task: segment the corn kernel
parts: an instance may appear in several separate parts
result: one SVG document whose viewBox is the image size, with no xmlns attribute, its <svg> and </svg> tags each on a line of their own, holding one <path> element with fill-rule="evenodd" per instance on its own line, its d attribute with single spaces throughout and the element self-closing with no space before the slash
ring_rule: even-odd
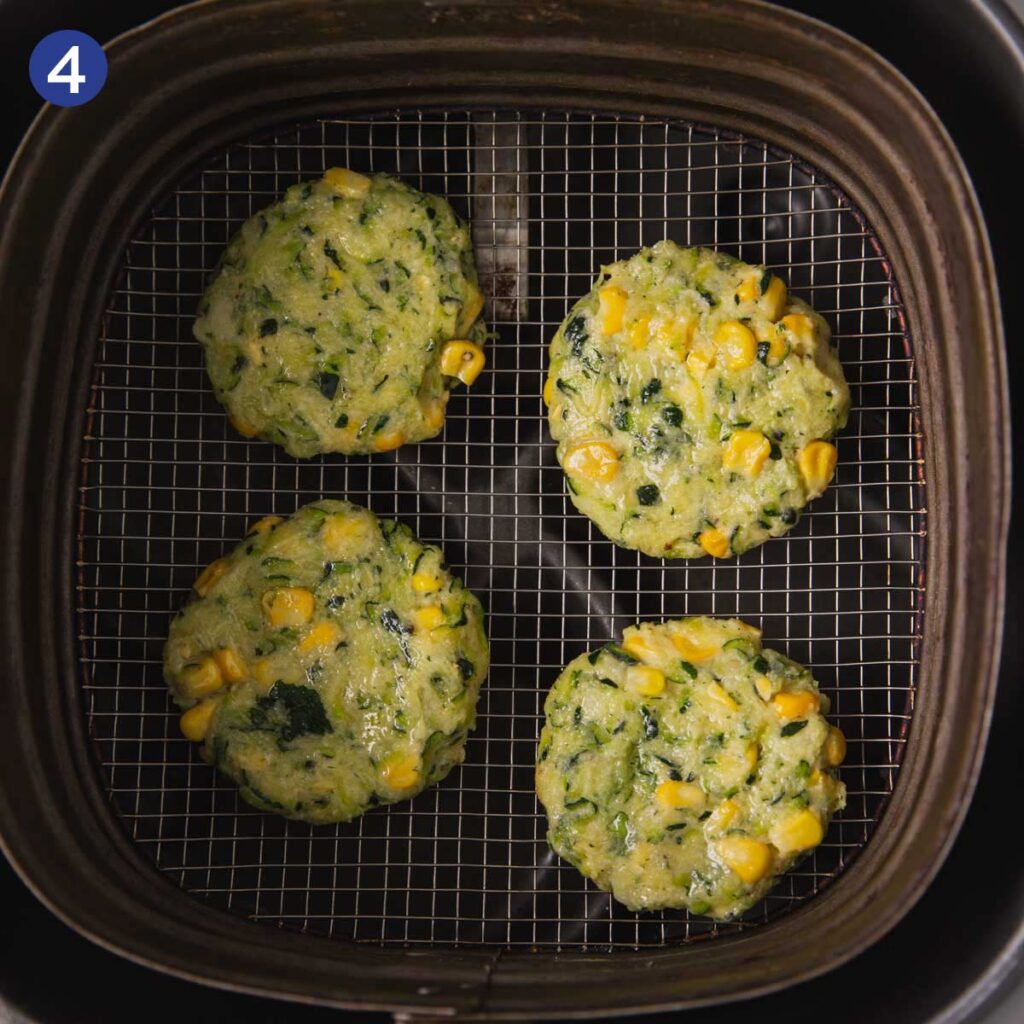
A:
<svg viewBox="0 0 1024 1024">
<path fill-rule="evenodd" d="M 335 291 L 340 290 L 345 282 L 345 277 L 341 270 L 333 266 L 327 268 L 325 275 L 329 287 Z"/>
<path fill-rule="evenodd" d="M 656 802 L 665 809 L 672 809 L 703 810 L 706 802 L 705 794 L 698 785 L 682 781 L 667 780 L 658 784 L 655 791 Z"/>
<path fill-rule="evenodd" d="M 654 661 L 663 653 L 663 649 L 651 635 L 646 633 L 636 632 L 623 639 L 622 647 L 631 655 L 641 661 Z"/>
<path fill-rule="evenodd" d="M 365 519 L 338 514 L 327 516 L 321 528 L 321 537 L 327 556 L 331 558 L 347 557 L 355 553 L 369 538 L 369 526 Z"/>
<path fill-rule="evenodd" d="M 270 690 L 278 680 L 279 674 L 274 662 L 269 658 L 262 658 L 252 663 L 250 667 L 250 673 L 258 689 L 264 693 Z"/>
<path fill-rule="evenodd" d="M 405 754 L 398 754 L 390 757 L 381 764 L 381 772 L 384 782 L 393 789 L 400 790 L 412 789 L 419 784 L 421 777 L 418 758 L 413 755 Z"/>
<path fill-rule="evenodd" d="M 826 778 L 825 774 L 818 769 L 814 769 L 811 773 L 808 779 L 808 786 L 811 788 L 816 788 L 822 785 Z"/>
<path fill-rule="evenodd" d="M 282 517 L 273 515 L 262 518 L 254 523 L 249 529 L 246 535 L 248 537 L 256 535 L 263 536 L 267 534 L 283 521 Z"/>
<path fill-rule="evenodd" d="M 785 335 L 774 329 L 768 333 L 766 340 L 768 341 L 769 347 L 766 359 L 767 365 L 774 367 L 780 364 L 786 357 L 789 353 L 790 345 Z"/>
<path fill-rule="evenodd" d="M 727 799 L 718 805 L 706 821 L 705 828 L 709 833 L 721 833 L 730 827 L 740 813 L 739 805 L 733 799 Z"/>
<path fill-rule="evenodd" d="M 746 745 L 745 754 L 745 759 L 749 772 L 754 772 L 758 765 L 760 752 L 759 745 L 755 742 Z"/>
<path fill-rule="evenodd" d="M 185 666 L 178 675 L 178 686 L 184 696 L 191 699 L 200 699 L 218 691 L 222 688 L 224 680 L 220 667 L 214 657 L 204 656 L 194 663 Z"/>
<path fill-rule="evenodd" d="M 230 414 L 229 419 L 236 432 L 242 436 L 248 438 L 255 437 L 258 433 L 258 428 L 250 422 L 237 414 Z"/>
<path fill-rule="evenodd" d="M 774 322 L 778 320 L 785 306 L 788 296 L 786 285 L 779 277 L 773 275 L 758 304 L 761 310 L 768 319 Z"/>
<path fill-rule="evenodd" d="M 447 376 L 456 377 L 464 384 L 468 386 L 473 384 L 485 366 L 486 357 L 481 347 L 470 341 L 462 340 L 454 340 L 446 342 L 441 350 L 440 361 L 441 373 Z"/>
<path fill-rule="evenodd" d="M 729 540 L 722 532 L 715 528 L 709 528 L 701 533 L 698 538 L 698 543 L 707 553 L 717 558 L 723 558 L 729 555 L 730 547 Z"/>
<path fill-rule="evenodd" d="M 839 728 L 831 726 L 824 747 L 824 751 L 826 762 L 833 767 L 840 765 L 845 759 L 847 751 L 847 742 L 844 734 Z"/>
<path fill-rule="evenodd" d="M 686 365 L 693 377 L 698 380 L 702 380 L 710 368 L 715 364 L 716 356 L 714 348 L 707 341 L 702 341 L 692 349 L 686 357 Z"/>
<path fill-rule="evenodd" d="M 740 302 L 751 302 L 756 300 L 760 295 L 759 277 L 753 276 L 746 279 L 740 284 L 735 293 Z"/>
<path fill-rule="evenodd" d="M 704 644 L 695 641 L 684 633 L 676 631 L 671 634 L 671 642 L 683 660 L 690 662 L 700 662 L 712 657 L 720 647 L 710 644 Z"/>
<path fill-rule="evenodd" d="M 443 397 L 421 402 L 421 407 L 424 423 L 427 428 L 435 431 L 440 430 L 444 423 L 448 392 L 444 391 Z"/>
<path fill-rule="evenodd" d="M 244 680 L 247 670 L 244 660 L 232 648 L 223 648 L 214 652 L 213 657 L 225 681 L 233 685 Z"/>
<path fill-rule="evenodd" d="M 553 378 L 549 377 L 546 381 L 543 390 L 543 400 L 546 407 L 550 407 L 554 396 L 555 383 Z"/>
<path fill-rule="evenodd" d="M 265 592 L 261 599 L 261 606 L 270 625 L 276 628 L 293 627 L 306 624 L 312 619 L 315 609 L 315 598 L 312 592 L 303 588 L 287 587 Z"/>
<path fill-rule="evenodd" d="M 337 624 L 331 621 L 321 621 L 310 629 L 297 645 L 298 652 L 305 654 L 315 651 L 324 651 L 332 649 L 338 644 L 342 636 L 342 630 Z"/>
<path fill-rule="evenodd" d="M 774 690 L 774 686 L 770 678 L 764 675 L 758 675 L 754 681 L 754 687 L 759 696 L 766 702 L 771 700 Z"/>
<path fill-rule="evenodd" d="M 750 478 L 756 477 L 761 471 L 771 451 L 770 441 L 758 430 L 739 429 L 735 431 L 730 437 L 723 450 L 723 466 L 727 471 L 741 473 Z"/>
<path fill-rule="evenodd" d="M 645 316 L 637 319 L 630 327 L 627 334 L 629 346 L 635 350 L 639 350 L 645 347 L 648 343 L 650 335 L 649 331 L 650 325 L 650 316 Z"/>
<path fill-rule="evenodd" d="M 411 578 L 412 589 L 418 593 L 432 593 L 438 591 L 442 586 L 442 581 L 440 577 L 435 574 L 429 573 L 422 573 L 416 572 Z"/>
<path fill-rule="evenodd" d="M 210 724 L 217 707 L 218 702 L 213 700 L 205 700 L 189 709 L 181 715 L 179 722 L 180 730 L 185 738 L 193 742 L 202 742 L 208 733 Z"/>
<path fill-rule="evenodd" d="M 339 194 L 347 198 L 360 198 L 368 192 L 371 182 L 369 178 L 347 168 L 333 167 L 324 172 L 323 181 Z"/>
<path fill-rule="evenodd" d="M 753 885 L 763 879 L 770 869 L 773 861 L 773 851 L 769 844 L 753 839 L 737 836 L 729 836 L 720 840 L 717 845 L 717 852 L 723 863 L 747 885 Z"/>
<path fill-rule="evenodd" d="M 711 700 L 730 711 L 737 711 L 739 706 L 729 693 L 718 682 L 712 682 L 708 687 L 706 692 Z"/>
<path fill-rule="evenodd" d="M 405 435 L 400 429 L 379 434 L 375 440 L 374 447 L 376 451 L 381 452 L 392 451 L 402 446 L 405 442 Z"/>
<path fill-rule="evenodd" d="M 193 584 L 193 588 L 200 597 L 205 597 L 226 572 L 228 568 L 228 560 L 223 558 L 214 561 L 206 567 Z"/>
<path fill-rule="evenodd" d="M 481 313 L 484 306 L 484 296 L 478 288 L 474 288 L 461 310 L 456 327 L 457 332 L 461 335 L 465 335 L 470 329 Z"/>
<path fill-rule="evenodd" d="M 834 475 L 837 459 L 837 449 L 831 444 L 824 441 L 813 441 L 804 447 L 797 455 L 798 468 L 810 498 L 819 496 L 826 488 Z"/>
<path fill-rule="evenodd" d="M 599 298 L 602 317 L 602 329 L 604 334 L 611 335 L 618 333 L 622 329 L 625 306 L 628 296 L 627 292 L 619 286 L 607 286 L 599 290 Z"/>
<path fill-rule="evenodd" d="M 820 699 L 818 695 L 810 691 L 802 691 L 788 692 L 784 691 L 778 693 L 771 701 L 772 706 L 779 718 L 787 721 L 806 718 L 810 714 L 817 712 L 820 706 Z"/>
<path fill-rule="evenodd" d="M 412 614 L 413 625 L 418 631 L 427 632 L 436 629 L 445 623 L 445 615 L 440 605 L 429 605 L 415 610 Z"/>
<path fill-rule="evenodd" d="M 809 354 L 815 349 L 816 331 L 814 322 L 809 316 L 802 314 L 788 314 L 782 318 L 781 322 L 793 339 L 792 345 L 795 351 L 802 354 Z"/>
<path fill-rule="evenodd" d="M 572 446 L 567 452 L 563 461 L 563 469 L 572 475 L 598 481 L 608 481 L 614 478 L 619 468 L 619 455 L 611 445 L 600 441 L 590 441 Z"/>
<path fill-rule="evenodd" d="M 755 362 L 757 354 L 757 343 L 753 332 L 744 324 L 736 320 L 722 322 L 715 331 L 714 339 L 716 347 L 722 355 L 725 366 L 731 370 L 741 370 L 750 366 Z"/>
<path fill-rule="evenodd" d="M 657 697 L 664 691 L 666 683 L 664 673 L 656 668 L 643 665 L 634 665 L 627 668 L 625 683 L 626 689 L 639 696 L 648 697 Z"/>
<path fill-rule="evenodd" d="M 659 324 L 654 333 L 659 343 L 675 352 L 680 359 L 684 358 L 691 345 L 696 326 L 696 321 L 682 318 L 677 320 L 668 320 Z"/>
<path fill-rule="evenodd" d="M 772 826 L 769 835 L 773 845 L 784 855 L 809 849 L 819 845 L 824 837 L 824 829 L 818 816 L 811 809 L 806 809 Z"/>
</svg>

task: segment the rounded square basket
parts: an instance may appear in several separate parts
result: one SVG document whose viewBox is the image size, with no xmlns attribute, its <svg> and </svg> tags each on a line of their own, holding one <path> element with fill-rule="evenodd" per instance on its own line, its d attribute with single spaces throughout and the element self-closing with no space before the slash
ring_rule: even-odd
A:
<svg viewBox="0 0 1024 1024">
<path fill-rule="evenodd" d="M 954 149 L 922 99 L 880 59 L 823 25 L 756 3 L 395 3 L 260 0 L 185 7 L 112 43 L 108 87 L 87 107 L 39 115 L 0 192 L 0 291 L 8 311 L 4 482 L 12 502 L 3 545 L 5 687 L 0 692 L 0 827 L 5 851 L 43 900 L 75 927 L 126 956 L 200 981 L 307 1001 L 466 1018 L 569 1016 L 716 1002 L 777 988 L 838 965 L 890 929 L 928 884 L 963 817 L 985 740 L 1001 617 L 1008 488 L 1005 380 L 992 265 L 975 201 Z M 161 642 L 197 570 L 238 540 L 251 517 L 286 513 L 319 496 L 344 497 L 406 522 L 425 540 L 437 542 L 488 609 L 493 662 L 464 766 L 416 799 L 325 829 L 257 813 L 181 739 L 160 671 Z M 728 562 L 662 562 L 611 546 L 567 501 L 540 399 L 550 335 L 601 266 L 665 236 L 770 264 L 830 321 L 854 398 L 835 483 L 789 535 Z M 821 847 L 741 920 L 722 925 L 681 913 L 631 914 L 550 853 L 531 776 L 546 689 L 567 661 L 634 622 L 689 614 L 738 615 L 763 628 L 766 642 L 813 668 L 850 740 L 847 805 Z M 297 459 L 233 433 L 209 389 L 191 328 L 196 302 L 223 246 L 244 219 L 294 183 L 334 165 L 389 172 L 446 197 L 470 222 L 495 339 L 486 376 L 452 400 L 443 437 L 380 457 Z"/>
</svg>

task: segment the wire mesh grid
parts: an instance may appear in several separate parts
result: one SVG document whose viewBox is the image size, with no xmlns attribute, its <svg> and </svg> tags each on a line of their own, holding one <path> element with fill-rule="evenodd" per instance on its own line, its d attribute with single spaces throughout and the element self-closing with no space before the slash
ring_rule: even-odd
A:
<svg viewBox="0 0 1024 1024">
<path fill-rule="evenodd" d="M 86 714 L 104 784 L 127 831 L 164 874 L 197 897 L 248 918 L 345 939 L 381 943 L 596 949 L 644 947 L 725 935 L 767 921 L 812 896 L 844 868 L 868 840 L 893 789 L 912 714 L 924 589 L 925 499 L 913 358 L 887 262 L 852 204 L 811 169 L 759 141 L 682 123 L 588 113 L 404 112 L 294 125 L 219 153 L 156 206 L 127 248 L 99 340 L 83 450 L 78 587 L 81 661 Z M 413 801 L 375 810 L 346 825 L 312 827 L 255 811 L 182 740 L 159 668 L 163 638 L 197 571 L 239 540 L 252 518 L 285 513 L 322 496 L 345 497 L 409 524 L 422 539 L 437 543 L 488 609 L 493 662 L 463 766 Z M 855 407 L 840 440 L 838 477 L 789 535 L 728 561 L 662 562 L 610 545 L 568 502 L 540 402 L 547 340 L 601 266 L 661 238 L 714 246 L 776 269 L 831 322 Z M 618 635 L 626 624 L 691 614 L 738 615 L 763 628 L 766 643 L 811 666 L 849 740 L 848 803 L 821 845 L 740 921 L 719 925 L 681 912 L 631 914 L 552 855 L 533 787 L 533 760 L 547 688 L 570 658 Z M 239 438 L 211 395 L 191 326 L 198 298 L 224 245 L 243 220 L 290 185 L 334 165 L 399 174 L 416 187 L 445 195 L 472 224 L 494 339 L 487 370 L 469 393 L 455 392 L 442 438 L 373 458 L 324 457 L 298 462 L 267 443 Z"/>
</svg>

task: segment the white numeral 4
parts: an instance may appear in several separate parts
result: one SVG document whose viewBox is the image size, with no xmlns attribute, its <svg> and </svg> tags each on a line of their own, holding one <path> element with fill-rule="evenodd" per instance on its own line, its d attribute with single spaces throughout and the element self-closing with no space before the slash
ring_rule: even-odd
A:
<svg viewBox="0 0 1024 1024">
<path fill-rule="evenodd" d="M 79 94 L 79 86 L 86 82 L 86 76 L 79 73 L 79 48 L 77 44 L 70 47 L 53 68 L 48 72 L 47 82 L 53 84 L 67 84 L 71 94 Z M 62 74 L 63 69 L 69 66 L 71 70 L 66 74 Z"/>
</svg>

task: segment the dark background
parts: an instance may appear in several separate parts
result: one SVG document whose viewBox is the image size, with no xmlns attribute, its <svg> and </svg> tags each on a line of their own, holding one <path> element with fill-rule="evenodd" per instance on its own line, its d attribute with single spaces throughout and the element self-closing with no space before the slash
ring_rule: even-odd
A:
<svg viewBox="0 0 1024 1024">
<path fill-rule="evenodd" d="M 861 957 L 823 978 L 757 1001 L 685 1014 L 691 1024 L 745 1022 L 753 1009 L 766 1020 L 811 1021 L 917 1024 L 949 1013 L 947 1020 L 977 1019 L 996 1024 L 1024 1021 L 1024 966 L 1020 958 L 1024 911 L 1024 857 L 1012 835 L 1019 834 L 1018 802 L 1024 779 L 1019 733 L 1024 711 L 1020 681 L 1024 650 L 1021 638 L 1024 598 L 1013 568 L 1024 565 L 1024 510 L 1016 501 L 1010 540 L 1010 576 L 1000 689 L 983 773 L 962 833 L 931 889 L 897 929 Z M 998 269 L 1008 344 L 1012 396 L 1024 389 L 1024 358 L 1009 303 L 1019 290 L 1024 164 L 1024 5 L 1013 0 L 788 0 L 782 5 L 822 18 L 872 46 L 911 79 L 938 112 L 960 149 L 985 213 Z M 200 987 L 131 964 L 79 937 L 38 904 L 0 855 L 0 1020 L 46 1024 L 150 1024 L 179 1023 L 316 1024 L 329 1021 L 387 1021 L 389 1016 L 301 1007 Z M 57 29 L 76 28 L 104 41 L 176 5 L 165 0 L 0 0 L 0 97 L 0 167 L 5 167 L 41 101 L 28 81 L 27 60 L 39 38 Z M 1018 441 L 1014 469 L 1024 469 L 1024 444 Z M 665 1021 L 675 1014 L 633 1019 Z"/>
</svg>

